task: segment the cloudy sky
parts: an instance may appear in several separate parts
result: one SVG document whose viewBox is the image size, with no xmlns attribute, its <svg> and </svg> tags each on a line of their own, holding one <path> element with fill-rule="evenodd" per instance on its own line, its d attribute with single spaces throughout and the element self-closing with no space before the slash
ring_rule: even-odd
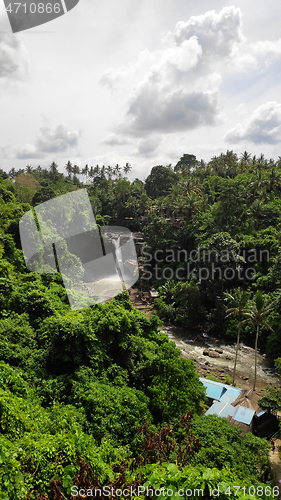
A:
<svg viewBox="0 0 281 500">
<path fill-rule="evenodd" d="M 281 0 L 214 1 L 206 0 L 125 0 L 97 2 L 93 0 L 83 0 L 69 13 L 47 24 L 16 34 L 12 34 L 3 1 L 0 1 L 0 168 L 9 171 L 12 167 L 23 168 L 27 165 L 47 167 L 52 161 L 56 161 L 61 171 L 68 160 L 80 166 L 102 164 L 110 165 L 130 163 L 132 167 L 131 178 L 145 179 L 152 166 L 160 164 L 175 164 L 184 153 L 190 153 L 206 160 L 229 149 L 233 150 L 239 155 L 246 150 L 258 156 L 262 151 L 266 157 L 277 159 L 281 152 Z"/>
</svg>

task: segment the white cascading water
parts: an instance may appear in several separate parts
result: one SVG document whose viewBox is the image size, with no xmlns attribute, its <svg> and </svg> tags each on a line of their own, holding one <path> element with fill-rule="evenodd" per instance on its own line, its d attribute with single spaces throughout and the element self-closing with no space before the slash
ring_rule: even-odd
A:
<svg viewBox="0 0 281 500">
<path fill-rule="evenodd" d="M 123 262 L 121 249 L 120 244 L 120 234 L 117 239 L 112 238 L 112 242 L 115 248 L 116 258 L 116 270 L 120 277 L 122 281 L 122 285 L 123 289 L 126 289 L 124 281 L 124 267 Z"/>
</svg>

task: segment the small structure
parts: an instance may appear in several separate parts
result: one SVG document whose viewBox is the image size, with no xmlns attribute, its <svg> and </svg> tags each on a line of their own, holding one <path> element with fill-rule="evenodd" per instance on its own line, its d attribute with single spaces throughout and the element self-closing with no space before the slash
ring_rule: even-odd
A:
<svg viewBox="0 0 281 500">
<path fill-rule="evenodd" d="M 242 389 L 231 386 L 218 382 L 203 378 L 198 378 L 201 382 L 206 388 L 206 393 L 207 397 L 211 400 L 216 400 L 217 402 L 230 403 L 236 400 L 241 393 Z"/>
<path fill-rule="evenodd" d="M 150 297 L 153 299 L 157 298 L 159 295 L 159 294 L 155 288 L 153 287 L 151 287 L 150 292 Z"/>
<path fill-rule="evenodd" d="M 209 399 L 214 401 L 205 414 L 206 416 L 213 414 L 226 418 L 231 424 L 240 426 L 245 436 L 245 433 L 253 430 L 253 418 L 256 412 L 251 403 L 249 396 L 253 391 L 244 391 L 240 388 L 233 387 L 226 384 L 221 383 L 202 378 L 199 379 L 206 388 L 206 394 Z"/>
</svg>

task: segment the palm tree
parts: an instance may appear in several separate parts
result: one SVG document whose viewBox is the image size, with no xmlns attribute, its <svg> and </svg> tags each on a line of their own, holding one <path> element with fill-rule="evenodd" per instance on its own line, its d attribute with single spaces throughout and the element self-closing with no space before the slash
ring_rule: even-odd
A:
<svg viewBox="0 0 281 500">
<path fill-rule="evenodd" d="M 25 172 L 29 174 L 32 174 L 33 172 L 33 167 L 32 169 L 31 165 L 27 165 L 25 169 Z"/>
<path fill-rule="evenodd" d="M 109 180 L 110 179 L 111 179 L 113 174 L 113 170 L 111 166 L 109 164 L 106 168 L 106 174 Z"/>
<path fill-rule="evenodd" d="M 167 205 L 167 198 L 163 196 L 158 198 L 157 198 L 154 203 L 154 210 L 156 214 L 160 213 L 160 216 L 164 218 Z"/>
<path fill-rule="evenodd" d="M 58 165 L 53 161 L 50 166 L 49 168 L 50 174 L 50 178 L 53 180 L 55 180 L 55 178 L 58 173 Z"/>
<path fill-rule="evenodd" d="M 36 172 L 39 178 L 40 176 L 41 178 L 42 169 L 40 165 L 38 165 L 37 169 L 36 167 Z"/>
<path fill-rule="evenodd" d="M 226 310 L 226 318 L 231 317 L 238 319 L 237 332 L 237 340 L 235 356 L 234 368 L 232 385 L 235 386 L 235 380 L 236 370 L 238 351 L 240 339 L 240 331 L 241 325 L 247 321 L 247 320 L 242 321 L 242 318 L 245 317 L 246 313 L 250 312 L 249 308 L 247 308 L 247 303 L 250 297 L 250 293 L 246 291 L 242 291 L 240 287 L 232 291 L 232 294 L 226 292 L 224 293 L 225 299 L 230 302 L 231 307 Z"/>
<path fill-rule="evenodd" d="M 80 174 L 80 170 L 79 166 L 75 164 L 73 167 L 73 171 L 74 177 L 78 177 L 76 176 Z"/>
<path fill-rule="evenodd" d="M 88 176 L 89 171 L 89 167 L 87 163 L 84 168 L 81 170 L 81 174 L 86 177 L 86 181 Z"/>
<path fill-rule="evenodd" d="M 98 164 L 97 163 L 96 167 L 93 168 L 93 177 L 99 177 L 101 174 L 101 170 Z"/>
<path fill-rule="evenodd" d="M 257 358 L 257 347 L 259 331 L 261 325 L 265 326 L 272 331 L 273 331 L 269 324 L 265 320 L 266 316 L 271 312 L 276 302 L 270 302 L 270 300 L 263 295 L 262 291 L 258 290 L 255 295 L 255 301 L 254 303 L 245 314 L 252 323 L 256 328 L 255 349 L 255 370 L 253 391 L 255 391 L 256 383 Z"/>
<path fill-rule="evenodd" d="M 265 205 L 263 201 L 258 199 L 255 199 L 250 208 L 250 213 L 254 216 L 255 220 L 255 226 L 257 230 L 259 227 L 260 218 L 265 214 Z"/>
<path fill-rule="evenodd" d="M 91 180 L 93 180 L 94 174 L 94 168 L 92 165 L 89 170 L 88 175 L 89 176 Z"/>
<path fill-rule="evenodd" d="M 73 167 L 71 162 L 69 160 L 65 166 L 65 169 L 68 174 L 69 177 L 71 177 L 71 175 L 73 172 Z"/>
<path fill-rule="evenodd" d="M 184 214 L 186 214 L 187 218 L 191 220 L 192 220 L 198 211 L 200 202 L 200 198 L 198 196 L 195 192 L 188 193 L 185 199 L 185 203 Z"/>
<path fill-rule="evenodd" d="M 118 165 L 120 164 L 116 164 L 115 168 L 114 166 L 113 175 L 115 175 L 119 179 L 121 178 L 121 174 L 122 168 Z"/>
<path fill-rule="evenodd" d="M 106 179 L 106 169 L 105 165 L 103 165 L 100 170 L 100 176 L 102 179 Z"/>
<path fill-rule="evenodd" d="M 267 179 L 268 189 L 270 192 L 274 190 L 274 188 L 280 185 L 280 175 L 278 171 L 277 170 L 276 166 L 272 166 L 272 167 Z"/>
<path fill-rule="evenodd" d="M 132 168 L 129 164 L 130 163 L 126 163 L 124 167 L 123 168 L 123 173 L 124 171 L 125 176 L 130 172 Z"/>
<path fill-rule="evenodd" d="M 241 153 L 240 157 L 240 161 L 242 161 L 246 163 L 249 163 L 251 159 L 251 154 L 246 151 L 243 153 Z"/>
<path fill-rule="evenodd" d="M 173 200 L 172 204 L 173 210 L 173 214 L 178 218 L 179 218 L 183 217 L 186 206 L 186 202 L 184 198 L 179 196 L 177 198 Z"/>
</svg>

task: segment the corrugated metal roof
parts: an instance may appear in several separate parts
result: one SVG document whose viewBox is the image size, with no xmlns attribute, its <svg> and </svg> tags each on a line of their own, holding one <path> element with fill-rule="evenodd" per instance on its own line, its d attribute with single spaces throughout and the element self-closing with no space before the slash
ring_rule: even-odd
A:
<svg viewBox="0 0 281 500">
<path fill-rule="evenodd" d="M 260 409 L 259 413 L 255 416 L 259 417 L 268 412 L 268 410 L 266 409 Z"/>
<path fill-rule="evenodd" d="M 248 425 L 250 425 L 251 422 L 255 413 L 255 410 L 251 409 L 241 406 L 238 405 L 235 409 L 235 413 L 231 416 L 237 421 Z"/>
<path fill-rule="evenodd" d="M 206 394 L 208 398 L 230 403 L 234 401 L 241 393 L 242 389 L 233 387 L 228 385 L 203 378 L 199 379 L 206 388 Z"/>
<path fill-rule="evenodd" d="M 211 406 L 205 414 L 205 415 L 209 415 L 214 414 L 225 418 L 229 415 L 231 415 L 232 416 L 235 412 L 236 409 L 230 404 L 228 403 L 216 402 Z"/>
<path fill-rule="evenodd" d="M 223 388 L 224 387 L 220 384 L 213 383 L 213 382 L 206 379 L 204 379 L 200 378 L 200 380 L 206 389 L 206 394 L 208 398 L 219 400 L 222 394 Z"/>
<path fill-rule="evenodd" d="M 208 410 L 204 415 L 209 415 L 213 414 L 217 415 L 221 417 L 225 417 L 230 416 L 237 421 L 245 424 L 250 425 L 251 422 L 255 413 L 255 410 L 251 409 L 238 405 L 235 407 L 231 405 L 238 397 L 241 394 L 242 390 L 241 388 L 237 388 L 224 384 L 217 382 L 212 381 L 204 378 L 199 379 L 206 388 L 207 397 L 219 401 L 214 403 Z"/>
<path fill-rule="evenodd" d="M 234 402 L 241 393 L 243 389 L 227 386 L 227 390 L 226 391 L 222 396 L 220 400 L 221 401 L 226 403 L 226 402 L 230 403 Z"/>
</svg>

